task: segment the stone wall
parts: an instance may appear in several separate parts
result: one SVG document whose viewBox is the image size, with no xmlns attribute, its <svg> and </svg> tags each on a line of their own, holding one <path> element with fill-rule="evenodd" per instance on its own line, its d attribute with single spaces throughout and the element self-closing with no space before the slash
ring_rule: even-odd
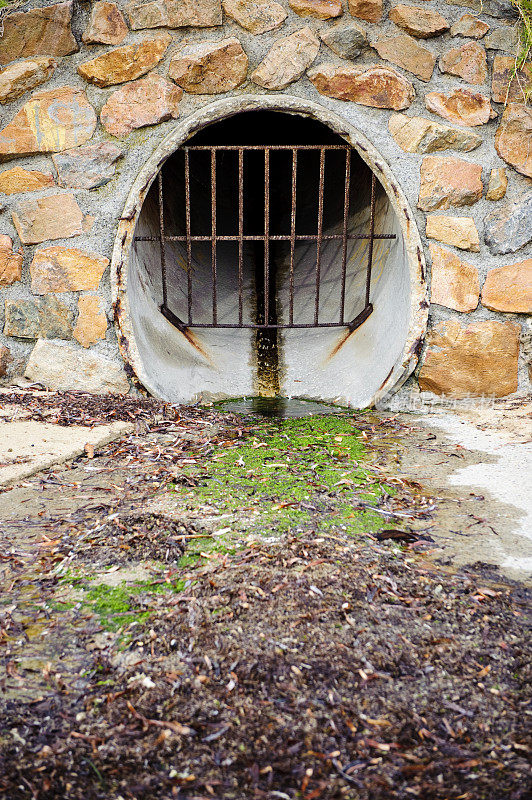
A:
<svg viewBox="0 0 532 800">
<path fill-rule="evenodd" d="M 136 176 L 180 118 L 197 113 L 221 97 L 241 97 L 281 94 L 318 103 L 354 125 L 378 149 L 410 203 L 425 248 L 431 301 L 428 331 L 421 344 L 415 378 L 422 390 L 455 396 L 508 395 L 527 389 L 528 317 L 532 309 L 532 110 L 524 100 L 532 85 L 532 62 L 511 80 L 516 48 L 516 16 L 507 0 L 421 0 L 420 5 L 371 0 L 140 0 L 97 2 L 28 3 L 6 16 L 0 41 L 0 295 L 0 376 L 5 382 L 20 374 L 51 387 L 127 392 L 131 374 L 119 351 L 110 280 L 110 261 L 125 203 Z"/>
</svg>

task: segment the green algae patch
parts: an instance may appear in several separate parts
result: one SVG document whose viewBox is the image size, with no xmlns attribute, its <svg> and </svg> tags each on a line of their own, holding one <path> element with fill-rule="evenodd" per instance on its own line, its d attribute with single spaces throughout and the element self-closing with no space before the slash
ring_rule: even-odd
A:
<svg viewBox="0 0 532 800">
<path fill-rule="evenodd" d="M 369 458 L 360 432 L 352 415 L 343 414 L 261 422 L 241 431 L 242 436 L 216 446 L 207 459 L 185 469 L 174 491 L 191 507 L 207 507 L 225 515 L 234 515 L 230 526 L 232 532 L 242 531 L 270 536 L 314 530 L 321 533 L 337 530 L 349 535 L 359 535 L 372 532 L 382 526 L 383 517 L 370 510 L 364 510 L 366 505 L 375 506 L 385 493 L 393 495 L 393 490 L 376 479 L 369 466 Z M 230 542 L 231 535 L 223 540 Z"/>
<path fill-rule="evenodd" d="M 83 605 L 90 608 L 92 612 L 99 616 L 102 627 L 108 630 L 115 631 L 128 627 L 133 623 L 142 623 L 149 618 L 157 595 L 172 593 L 178 593 L 184 590 L 186 584 L 184 580 L 179 579 L 172 581 L 165 580 L 153 582 L 149 581 L 140 581 L 133 584 L 123 584 L 116 586 L 101 584 L 87 589 L 83 601 Z"/>
</svg>

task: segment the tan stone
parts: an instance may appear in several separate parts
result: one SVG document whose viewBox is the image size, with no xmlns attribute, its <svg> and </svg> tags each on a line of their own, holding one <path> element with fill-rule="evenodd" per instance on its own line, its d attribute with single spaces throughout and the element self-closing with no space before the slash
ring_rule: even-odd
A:
<svg viewBox="0 0 532 800">
<path fill-rule="evenodd" d="M 0 287 L 7 287 L 16 281 L 20 281 L 22 273 L 23 253 L 21 248 L 18 253 L 13 250 L 13 243 L 11 238 L 5 234 L 0 234 Z"/>
<path fill-rule="evenodd" d="M 447 395 L 454 398 L 464 398 L 470 396 L 490 396 L 501 397 L 516 392 L 518 384 L 518 363 L 520 326 L 509 322 L 487 321 L 474 322 L 463 328 L 458 321 L 452 320 L 439 324 L 429 335 L 429 346 L 419 377 L 419 384 L 422 391 L 430 391 L 440 395 Z"/>
<path fill-rule="evenodd" d="M 144 78 L 128 84 L 112 93 L 102 109 L 100 117 L 103 126 L 107 132 L 116 137 L 122 137 L 127 135 L 135 129 L 149 125 L 157 124 L 179 116 L 179 102 L 183 93 L 181 89 L 155 73 Z"/>
<path fill-rule="evenodd" d="M 78 317 L 73 332 L 74 337 L 83 347 L 87 348 L 101 339 L 105 339 L 107 327 L 107 321 L 106 316 L 102 308 L 102 302 L 100 298 L 96 296 L 83 295 L 78 301 Z"/>
<path fill-rule="evenodd" d="M 17 59 L 26 58 L 36 55 L 63 56 L 76 52 L 79 48 L 71 30 L 72 6 L 72 0 L 68 2 L 63 2 L 23 12 L 10 12 L 3 18 L 3 34 L 0 39 L 0 64 L 6 64 Z"/>
<path fill-rule="evenodd" d="M 514 74 L 515 64 L 515 57 L 509 57 L 496 55 L 493 62 L 492 81 L 492 97 L 493 101 L 503 103 L 512 102 L 525 103 L 526 96 L 532 91 L 532 63 L 528 62 Z"/>
<path fill-rule="evenodd" d="M 162 33 L 158 37 L 145 40 L 135 44 L 123 46 L 107 52 L 89 61 L 84 62 L 78 66 L 77 72 L 86 80 L 100 87 L 105 87 L 133 80 L 145 74 L 155 67 L 162 59 L 172 39 L 170 33 Z"/>
<path fill-rule="evenodd" d="M 505 169 L 501 167 L 502 168 L 496 168 L 491 170 L 488 187 L 486 195 L 486 199 L 492 201 L 497 201 L 502 199 L 505 195 L 507 190 L 508 182 Z"/>
<path fill-rule="evenodd" d="M 101 43 L 111 45 L 117 45 L 121 44 L 128 34 L 128 29 L 123 16 L 116 4 L 105 0 L 97 0 L 92 7 L 89 22 L 82 36 L 82 40 L 86 43 Z"/>
<path fill-rule="evenodd" d="M 411 35 L 417 38 L 429 38 L 440 35 L 449 29 L 450 26 L 448 22 L 442 15 L 435 11 L 417 6 L 410 6 L 399 4 L 392 7 L 388 17 L 397 25 Z"/>
<path fill-rule="evenodd" d="M 469 38 L 480 39 L 489 31 L 490 26 L 472 14 L 464 14 L 458 21 L 451 26 L 450 32 L 452 36 L 459 36 Z"/>
<path fill-rule="evenodd" d="M 377 51 L 380 57 L 412 73 L 424 81 L 430 81 L 436 61 L 436 56 L 411 37 L 405 34 L 388 38 L 383 37 L 376 40 L 372 45 Z"/>
<path fill-rule="evenodd" d="M 247 77 L 248 59 L 238 38 L 233 37 L 218 41 L 206 41 L 183 46 L 170 61 L 168 74 L 171 79 L 189 93 L 196 94 L 216 94 L 230 91 L 243 83 Z"/>
<path fill-rule="evenodd" d="M 67 238 L 80 235 L 84 232 L 83 225 L 83 214 L 72 194 L 68 193 L 62 193 L 38 198 L 29 197 L 18 202 L 16 209 L 12 214 L 13 222 L 23 244 L 36 244 L 49 240 Z"/>
<path fill-rule="evenodd" d="M 439 62 L 439 67 L 442 72 L 451 74 L 460 77 L 472 85 L 479 85 L 485 82 L 488 74 L 487 67 L 486 50 L 477 42 L 469 42 L 457 48 L 453 48 L 440 57 Z"/>
<path fill-rule="evenodd" d="M 83 91 L 73 87 L 66 86 L 34 93 L 9 124 L 0 131 L 0 156 L 29 155 L 39 153 L 56 152 L 82 144 L 91 138 L 96 126 L 96 115 L 93 108 L 88 102 Z"/>
<path fill-rule="evenodd" d="M 448 95 L 440 92 L 430 92 L 425 95 L 425 104 L 427 109 L 449 121 L 466 126 L 476 126 L 485 124 L 496 115 L 491 106 L 489 98 L 467 88 L 457 88 Z"/>
<path fill-rule="evenodd" d="M 7 347 L 0 345 L 0 378 L 5 377 L 8 372 L 9 365 L 13 359 L 9 350 Z"/>
<path fill-rule="evenodd" d="M 29 192 L 49 188 L 55 186 L 54 179 L 52 173 L 33 170 L 27 170 L 21 167 L 14 167 L 0 173 L 0 192 L 8 195 L 23 192 Z"/>
<path fill-rule="evenodd" d="M 522 104 L 509 103 L 504 110 L 501 121 L 495 136 L 495 148 L 500 157 L 520 173 L 532 179 L 532 109 Z"/>
<path fill-rule="evenodd" d="M 0 104 L 10 102 L 20 97 L 26 92 L 31 90 L 42 84 L 51 78 L 58 63 L 54 58 L 42 56 L 31 59 L 13 63 L 0 72 Z"/>
<path fill-rule="evenodd" d="M 481 179 L 482 167 L 458 158 L 439 156 L 426 156 L 423 160 L 421 167 L 421 182 L 419 196 L 418 207 L 424 211 L 443 210 L 452 207 L 472 205 L 482 197 L 482 183 Z"/>
<path fill-rule="evenodd" d="M 4 335 L 28 339 L 44 338 L 49 339 L 68 339 L 72 337 L 73 313 L 66 305 L 53 296 L 47 296 L 41 299 L 22 300 L 16 299 L 6 299 L 5 304 L 5 318 Z"/>
<path fill-rule="evenodd" d="M 432 261 L 431 278 L 431 303 L 440 305 L 461 312 L 471 312 L 478 306 L 480 288 L 478 272 L 476 268 L 460 259 L 457 255 L 450 251 L 430 242 L 429 247 Z"/>
<path fill-rule="evenodd" d="M 39 339 L 30 355 L 24 375 L 31 381 L 42 384 L 52 390 L 61 391 L 78 390 L 97 394 L 108 393 L 128 393 L 129 384 L 121 366 L 110 359 L 95 353 L 82 350 L 78 345 L 52 340 Z"/>
<path fill-rule="evenodd" d="M 342 4 L 341 0 L 289 0 L 289 6 L 295 13 L 302 17 L 310 17 L 324 20 L 341 16 L 343 12 Z"/>
<path fill-rule="evenodd" d="M 383 0 L 349 0 L 348 5 L 350 14 L 355 17 L 362 19 L 368 22 L 375 23 L 381 21 L 383 14 Z"/>
<path fill-rule="evenodd" d="M 255 34 L 261 34 L 276 29 L 281 26 L 287 16 L 287 12 L 279 3 L 274 0 L 223 0 L 223 5 L 226 15 L 238 23 L 243 28 Z"/>
<path fill-rule="evenodd" d="M 457 248 L 474 252 L 479 252 L 480 248 L 479 241 L 479 234 L 474 221 L 472 217 L 453 217 L 449 216 L 432 214 L 427 217 L 426 230 L 427 237 Z"/>
<path fill-rule="evenodd" d="M 406 152 L 427 153 L 451 149 L 462 151 L 469 151 L 481 145 L 481 137 L 469 131 L 459 130 L 452 128 L 422 117 L 409 117 L 405 114 L 397 113 L 391 116 L 388 125 L 396 143 Z"/>
<path fill-rule="evenodd" d="M 207 27 L 222 25 L 222 11 L 221 0 L 154 0 L 154 2 L 145 2 L 145 0 L 134 0 L 126 5 L 126 10 L 133 30 L 160 27 L 178 28 L 183 27 Z"/>
<path fill-rule="evenodd" d="M 481 301 L 484 306 L 495 311 L 532 314 L 532 257 L 521 262 L 496 268 L 489 270 L 482 290 Z"/>
<path fill-rule="evenodd" d="M 305 27 L 292 34 L 278 39 L 254 72 L 250 76 L 251 81 L 267 89 L 278 90 L 284 88 L 301 77 L 314 61 L 319 51 L 320 43 L 318 39 L 310 28 Z"/>
<path fill-rule="evenodd" d="M 30 267 L 31 283 L 31 291 L 37 295 L 42 295 L 52 292 L 65 292 L 89 290 L 97 289 L 103 274 L 109 263 L 109 259 L 99 255 L 73 248 L 67 248 L 59 246 L 54 246 L 36 250 Z"/>
<path fill-rule="evenodd" d="M 390 108 L 396 110 L 402 110 L 411 105 L 415 96 L 413 85 L 394 69 L 382 65 L 366 66 L 341 66 L 325 63 L 308 73 L 308 77 L 319 92 L 324 95 L 377 108 Z"/>
</svg>

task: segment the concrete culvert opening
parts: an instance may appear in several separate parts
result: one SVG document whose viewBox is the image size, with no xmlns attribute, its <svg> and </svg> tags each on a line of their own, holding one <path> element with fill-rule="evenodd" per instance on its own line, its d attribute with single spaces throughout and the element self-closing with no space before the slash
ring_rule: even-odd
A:
<svg viewBox="0 0 532 800">
<path fill-rule="evenodd" d="M 354 148 L 327 126 L 311 118 L 274 111 L 250 111 L 225 118 L 200 129 L 166 160 L 146 197 L 139 216 L 130 255 L 127 288 L 131 326 L 148 388 L 160 397 L 177 403 L 249 395 L 300 397 L 357 406 L 369 404 L 401 358 L 408 334 L 410 313 L 410 270 L 399 220 L 382 185 Z"/>
</svg>

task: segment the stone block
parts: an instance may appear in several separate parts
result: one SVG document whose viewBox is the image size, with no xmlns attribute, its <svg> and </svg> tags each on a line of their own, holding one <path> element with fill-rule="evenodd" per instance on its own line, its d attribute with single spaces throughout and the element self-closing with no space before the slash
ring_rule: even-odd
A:
<svg viewBox="0 0 532 800">
<path fill-rule="evenodd" d="M 500 123 L 495 136 L 495 148 L 500 157 L 520 173 L 532 179 L 532 109 L 522 104 L 514 103 L 509 103 L 504 110 Z"/>
<path fill-rule="evenodd" d="M 0 64 L 6 64 L 17 59 L 26 58 L 37 55 L 62 56 L 72 54 L 79 49 L 71 29 L 71 25 L 73 2 L 63 2 L 21 12 L 12 11 L 3 18 L 3 34 L 0 40 Z"/>
<path fill-rule="evenodd" d="M 62 193 L 45 197 L 21 199 L 12 214 L 13 222 L 23 244 L 37 244 L 49 240 L 68 238 L 80 235 L 84 232 L 83 225 L 83 214 L 73 195 L 68 193 Z"/>
<path fill-rule="evenodd" d="M 431 278 L 431 303 L 440 305 L 461 312 L 471 312 L 478 306 L 480 288 L 478 272 L 476 268 L 460 259 L 456 254 L 430 242 L 429 247 L 432 261 Z"/>
<path fill-rule="evenodd" d="M 527 187 L 514 198 L 507 197 L 502 201 L 490 212 L 485 216 L 484 239 L 493 255 L 502 255 L 515 252 L 532 241 L 532 191 Z"/>
<path fill-rule="evenodd" d="M 68 339 L 72 338 L 73 313 L 66 305 L 52 296 L 48 296 L 41 299 L 33 300 L 5 300 L 5 318 L 4 335 L 28 339 L 44 338 L 49 339 Z"/>
<path fill-rule="evenodd" d="M 362 27 L 351 21 L 340 21 L 323 28 L 319 31 L 319 35 L 322 41 L 334 52 L 341 57 L 347 59 L 354 59 L 369 45 L 365 31 Z"/>
<path fill-rule="evenodd" d="M 309 27 L 305 27 L 292 34 L 278 39 L 257 68 L 251 75 L 251 81 L 266 89 L 279 90 L 284 88 L 301 77 L 314 61 L 318 54 L 320 46 L 319 40 Z"/>
<path fill-rule="evenodd" d="M 514 74 L 515 64 L 515 57 L 495 55 L 493 62 L 492 77 L 492 97 L 494 102 L 505 103 L 510 102 L 525 103 L 526 97 L 532 90 L 532 63 L 528 62 L 519 70 Z"/>
<path fill-rule="evenodd" d="M 132 30 L 160 27 L 178 28 L 183 27 L 207 27 L 222 25 L 222 11 L 221 0 L 155 0 L 151 3 L 144 0 L 134 0 L 126 5 L 126 9 Z"/>
<path fill-rule="evenodd" d="M 100 43 L 110 45 L 118 45 L 122 43 L 126 37 L 129 31 L 123 16 L 117 5 L 112 2 L 106 2 L 106 0 L 97 0 L 92 7 L 88 24 L 82 36 L 83 43 L 94 44 Z"/>
<path fill-rule="evenodd" d="M 425 95 L 425 104 L 427 109 L 447 120 L 454 123 L 469 126 L 475 126 L 486 124 L 492 118 L 497 116 L 491 106 L 489 99 L 481 94 L 465 88 L 458 88 L 446 95 L 440 92 L 430 92 Z"/>
<path fill-rule="evenodd" d="M 417 38 L 429 38 L 438 36 L 449 30 L 450 26 L 447 20 L 440 14 L 433 10 L 416 6 L 409 6 L 402 4 L 393 5 L 388 17 L 399 27 L 406 31 L 410 35 Z"/>
<path fill-rule="evenodd" d="M 0 379 L 6 376 L 8 372 L 9 364 L 13 361 L 10 350 L 6 347 L 0 344 Z"/>
<path fill-rule="evenodd" d="M 120 148 L 109 142 L 101 142 L 67 150 L 51 156 L 57 171 L 59 186 L 76 189 L 89 189 L 98 188 L 109 182 L 114 175 L 116 162 L 124 155 Z"/>
<path fill-rule="evenodd" d="M 170 61 L 168 74 L 170 78 L 187 92 L 193 94 L 217 94 L 227 92 L 240 86 L 246 80 L 248 65 L 248 58 L 239 40 L 234 37 L 218 41 L 209 41 L 190 44 L 183 46 Z"/>
<path fill-rule="evenodd" d="M 484 306 L 492 310 L 503 312 L 532 314 L 532 258 L 517 263 L 503 266 L 489 270 L 482 290 L 481 301 Z"/>
<path fill-rule="evenodd" d="M 421 182 L 419 196 L 418 207 L 424 211 L 443 210 L 451 207 L 468 206 L 477 202 L 482 196 L 482 183 L 481 179 L 482 167 L 458 158 L 438 156 L 426 156 L 423 161 L 421 167 Z"/>
<path fill-rule="evenodd" d="M 422 117 L 409 117 L 405 114 L 397 113 L 391 116 L 388 125 L 396 143 L 406 152 L 419 153 L 428 153 L 452 149 L 460 151 L 471 151 L 481 144 L 481 137 L 472 132 L 452 128 Z"/>
<path fill-rule="evenodd" d="M 392 68 L 383 65 L 365 66 L 347 66 L 325 63 L 309 72 L 308 77 L 319 92 L 324 95 L 342 100 L 355 102 L 367 106 L 379 108 L 390 108 L 397 111 L 402 110 L 410 106 L 415 96 L 415 92 L 412 84 L 398 72 Z"/>
<path fill-rule="evenodd" d="M 101 355 L 83 350 L 78 346 L 63 342 L 40 339 L 36 344 L 27 363 L 25 377 L 34 382 L 41 383 L 50 390 L 59 391 L 82 391 L 103 394 L 111 393 L 124 394 L 129 391 L 129 384 L 121 366 L 113 361 Z"/>
<path fill-rule="evenodd" d="M 474 252 L 479 252 L 480 248 L 478 231 L 472 217 L 454 217 L 443 215 L 432 214 L 427 217 L 426 230 L 427 237 L 457 248 Z"/>
<path fill-rule="evenodd" d="M 37 295 L 42 295 L 52 292 L 56 293 L 97 289 L 103 274 L 110 262 L 108 258 L 92 253 L 72 248 L 55 246 L 36 250 L 30 267 L 31 283 L 31 291 Z"/>
<path fill-rule="evenodd" d="M 255 34 L 261 34 L 279 28 L 283 23 L 288 15 L 284 7 L 274 0 L 223 0 L 223 8 L 227 16 L 235 21 L 243 28 Z"/>
<path fill-rule="evenodd" d="M 57 62 L 53 57 L 37 56 L 31 59 L 13 63 L 0 72 L 0 103 L 5 104 L 19 98 L 25 93 L 44 83 L 51 78 L 57 66 Z"/>
<path fill-rule="evenodd" d="M 483 40 L 483 44 L 486 49 L 499 50 L 504 52 L 515 53 L 518 46 L 519 36 L 518 27 L 514 25 L 505 24 L 492 30 Z"/>
<path fill-rule="evenodd" d="M 54 89 L 34 93 L 10 122 L 0 132 L 0 156 L 17 156 L 56 152 L 82 144 L 90 139 L 95 129 L 97 120 L 94 109 L 88 102 L 84 92 L 76 87 L 65 86 Z"/>
<path fill-rule="evenodd" d="M 0 172 L 0 192 L 9 195 L 17 193 L 28 192 L 45 189 L 55 186 L 55 182 L 51 172 L 43 172 L 35 170 L 27 170 L 21 167 L 14 167 Z"/>
<path fill-rule="evenodd" d="M 101 87 L 105 87 L 131 81 L 144 75 L 154 68 L 162 59 L 172 39 L 170 33 L 163 33 L 158 36 L 135 44 L 122 46 L 104 53 L 91 60 L 84 62 L 78 66 L 78 73 L 87 81 Z"/>
<path fill-rule="evenodd" d="M 23 254 L 21 248 L 18 252 L 14 251 L 12 239 L 7 234 L 0 234 L 0 287 L 6 287 L 21 279 L 22 272 Z"/>
<path fill-rule="evenodd" d="M 103 107 L 100 117 L 103 126 L 107 132 L 116 137 L 124 137 L 136 129 L 149 125 L 157 124 L 179 116 L 179 102 L 183 94 L 182 89 L 157 74 L 150 74 L 144 78 L 128 84 L 112 93 Z"/>
<path fill-rule="evenodd" d="M 507 190 L 508 182 L 505 169 L 501 167 L 502 168 L 496 168 L 491 170 L 488 187 L 486 195 L 486 199 L 492 201 L 497 201 L 502 199 L 505 195 Z"/>
<path fill-rule="evenodd" d="M 477 321 L 464 328 L 458 321 L 451 320 L 440 324 L 428 335 L 429 347 L 419 375 L 420 390 L 456 398 L 488 396 L 502 397 L 516 392 L 518 385 L 518 362 L 520 326 L 509 322 Z"/>
<path fill-rule="evenodd" d="M 73 332 L 73 336 L 83 347 L 87 348 L 101 339 L 105 339 L 107 327 L 107 319 L 102 307 L 102 303 L 101 298 L 91 295 L 84 295 L 78 299 L 78 317 Z"/>
<path fill-rule="evenodd" d="M 349 13 L 353 16 L 364 20 L 368 22 L 375 23 L 379 22 L 382 18 L 383 14 L 383 0 L 348 0 Z"/>
<path fill-rule="evenodd" d="M 486 52 L 483 46 L 476 42 L 469 42 L 457 48 L 453 48 L 440 57 L 439 62 L 439 67 L 441 72 L 446 73 L 460 77 L 467 82 L 473 85 L 479 85 L 485 82 L 488 76 Z"/>
<path fill-rule="evenodd" d="M 338 17 L 343 14 L 343 9 L 341 0 L 289 0 L 289 6 L 296 14 L 302 17 L 311 17 L 317 19 L 325 20 Z"/>
<path fill-rule="evenodd" d="M 489 31 L 490 26 L 472 14 L 464 14 L 460 19 L 451 26 L 450 32 L 452 36 L 458 36 L 468 38 L 480 39 Z"/>
<path fill-rule="evenodd" d="M 377 51 L 380 57 L 412 73 L 422 80 L 427 82 L 431 79 L 436 61 L 436 56 L 411 37 L 405 34 L 392 37 L 379 37 L 372 45 Z"/>
</svg>

